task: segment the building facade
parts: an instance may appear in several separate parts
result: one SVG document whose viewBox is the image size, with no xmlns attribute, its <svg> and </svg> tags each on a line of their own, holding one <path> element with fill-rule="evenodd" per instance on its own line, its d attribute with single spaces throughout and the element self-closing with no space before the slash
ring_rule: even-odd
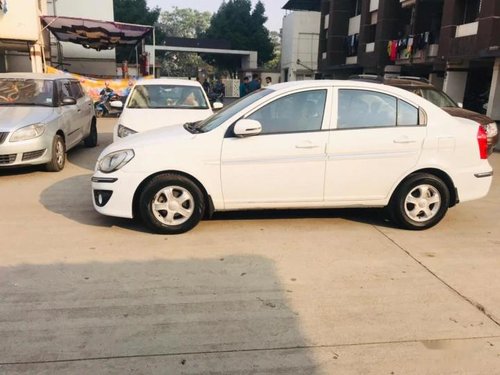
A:
<svg viewBox="0 0 500 375">
<path fill-rule="evenodd" d="M 318 66 L 318 57 L 319 35 L 318 25 L 320 20 L 320 13 L 312 11 L 293 11 L 284 17 L 283 22 L 281 48 L 281 82 L 309 79 L 314 79 Z"/>
<path fill-rule="evenodd" d="M 45 10 L 44 6 L 46 2 L 37 0 L 17 0 L 6 3 L 2 2 L 2 7 L 0 10 L 0 72 L 43 72 L 43 58 L 42 53 L 43 39 L 40 21 L 40 16 Z"/>
<path fill-rule="evenodd" d="M 496 0 L 289 0 L 284 8 L 298 10 L 311 9 L 320 15 L 319 28 L 318 74 L 325 78 L 346 78 L 353 74 L 408 75 L 428 78 L 434 85 L 448 93 L 455 101 L 463 103 L 464 107 L 479 112 L 485 112 L 496 120 L 500 119 L 500 1 Z"/>
</svg>

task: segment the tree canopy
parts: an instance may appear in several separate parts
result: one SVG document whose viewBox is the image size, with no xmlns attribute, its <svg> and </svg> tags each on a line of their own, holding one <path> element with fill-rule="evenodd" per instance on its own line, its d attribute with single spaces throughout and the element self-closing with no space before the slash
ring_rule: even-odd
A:
<svg viewBox="0 0 500 375">
<path fill-rule="evenodd" d="M 253 50 L 258 52 L 258 64 L 261 65 L 273 59 L 274 55 L 274 46 L 270 38 L 269 31 L 264 25 L 267 20 L 263 3 L 259 1 L 253 10 L 251 0 L 229 0 L 222 3 L 217 12 L 213 15 L 208 29 L 205 36 L 212 39 L 225 39 L 230 41 L 233 48 L 241 50 Z M 239 69 L 239 58 L 234 56 L 226 55 L 207 55 L 206 58 L 208 62 L 222 69 L 226 69 L 233 72 Z"/>
<path fill-rule="evenodd" d="M 120 22 L 145 25 L 153 25 L 157 22 L 160 15 L 161 10 L 158 6 L 152 9 L 147 6 L 146 0 L 113 0 L 114 16 L 115 21 Z M 116 56 L 118 62 L 125 60 L 135 60 L 135 55 L 130 47 L 118 46 Z"/>
</svg>

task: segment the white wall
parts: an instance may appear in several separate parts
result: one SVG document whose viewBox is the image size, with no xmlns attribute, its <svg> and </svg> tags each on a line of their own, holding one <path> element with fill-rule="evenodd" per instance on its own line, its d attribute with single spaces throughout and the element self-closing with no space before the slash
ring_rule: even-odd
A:
<svg viewBox="0 0 500 375">
<path fill-rule="evenodd" d="M 318 57 L 320 22 L 321 16 L 320 12 L 295 11 L 285 16 L 283 20 L 282 37 L 281 66 L 282 72 L 284 75 L 284 69 L 289 68 L 289 73 L 288 80 L 297 80 L 297 74 L 314 74 L 306 68 L 296 63 L 299 58 L 302 64 L 316 71 L 318 64 Z M 282 82 L 286 78 L 282 76 Z"/>
<path fill-rule="evenodd" d="M 5 14 L 0 11 L 0 39 L 11 39 L 31 41 L 36 41 L 38 38 L 40 27 L 38 4 L 38 0 L 16 0 L 12 1 L 8 1 L 8 12 Z"/>
<path fill-rule="evenodd" d="M 113 0 L 87 0 L 83 1 L 73 0 L 57 0 L 55 4 L 56 8 L 56 14 L 59 16 L 83 18 L 106 21 L 114 21 Z M 64 58 L 75 59 L 107 59 L 114 60 L 116 55 L 114 50 L 97 51 L 90 49 L 86 49 L 82 46 L 74 43 L 62 42 L 62 47 Z M 49 0 L 48 8 L 47 10 L 50 15 L 54 15 L 53 10 L 52 0 Z"/>
</svg>

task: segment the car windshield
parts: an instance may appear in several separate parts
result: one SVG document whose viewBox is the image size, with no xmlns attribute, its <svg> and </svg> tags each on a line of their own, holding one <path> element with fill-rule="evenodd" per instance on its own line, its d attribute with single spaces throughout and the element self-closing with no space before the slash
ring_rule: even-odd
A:
<svg viewBox="0 0 500 375">
<path fill-rule="evenodd" d="M 184 85 L 156 84 L 143 84 L 136 85 L 132 92 L 127 108 L 144 109 L 148 109 L 152 108 L 157 109 L 208 109 L 209 106 L 202 91 L 202 87 Z"/>
<path fill-rule="evenodd" d="M 443 92 L 435 89 L 429 88 L 417 88 L 419 89 L 409 90 L 424 98 L 439 107 L 458 107 L 458 105 L 448 96 Z"/>
<path fill-rule="evenodd" d="M 225 107 L 221 110 L 215 114 L 202 121 L 196 125 L 197 130 L 201 132 L 208 132 L 216 128 L 233 116 L 239 112 L 252 104 L 262 98 L 274 92 L 274 90 L 270 89 L 262 89 L 254 92 L 236 101 Z"/>
<path fill-rule="evenodd" d="M 53 106 L 54 100 L 53 81 L 49 80 L 14 78 L 0 78 L 0 105 L 18 105 L 41 106 Z"/>
</svg>

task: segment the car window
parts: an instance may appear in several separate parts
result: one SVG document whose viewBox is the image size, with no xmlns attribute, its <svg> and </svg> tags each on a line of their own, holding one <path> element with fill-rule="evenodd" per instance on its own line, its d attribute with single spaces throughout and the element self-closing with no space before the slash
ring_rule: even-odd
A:
<svg viewBox="0 0 500 375">
<path fill-rule="evenodd" d="M 373 91 L 352 89 L 339 89 L 337 128 L 342 129 L 370 128 L 377 127 L 408 126 L 415 126 L 419 124 L 419 109 L 416 107 L 402 100 L 390 95 Z"/>
<path fill-rule="evenodd" d="M 262 127 L 262 134 L 285 133 L 294 132 L 315 131 L 320 130 L 323 120 L 327 90 L 314 90 L 291 94 L 275 100 L 271 103 L 266 105 L 250 115 L 248 118 L 259 121 Z"/>
<path fill-rule="evenodd" d="M 419 112 L 417 108 L 401 100 L 398 100 L 397 121 L 397 126 L 414 126 L 419 124 Z"/>
<path fill-rule="evenodd" d="M 179 85 L 145 85 L 136 85 L 132 92 L 128 104 L 128 108 L 132 108 L 145 109 L 150 108 L 161 109 L 165 108 L 188 109 L 208 109 L 209 107 L 201 88 L 197 86 Z"/>
<path fill-rule="evenodd" d="M 68 81 L 58 81 L 58 89 L 60 94 L 60 98 L 61 100 L 68 97 L 73 97 L 72 95 L 70 82 Z"/>
<path fill-rule="evenodd" d="M 71 81 L 70 83 L 70 87 L 72 95 L 75 99 L 78 99 L 82 97 L 83 96 L 83 92 L 79 82 L 75 81 Z"/>
<path fill-rule="evenodd" d="M 372 91 L 347 89 L 339 89 L 338 112 L 338 120 L 337 125 L 339 129 L 354 128 L 385 127 L 396 125 L 397 103 L 397 99 L 392 96 Z"/>
<path fill-rule="evenodd" d="M 448 96 L 444 93 L 444 92 L 433 89 L 422 89 L 421 92 L 422 92 L 421 96 L 423 97 L 427 100 L 440 107 L 458 107 L 458 105 Z"/>
</svg>

